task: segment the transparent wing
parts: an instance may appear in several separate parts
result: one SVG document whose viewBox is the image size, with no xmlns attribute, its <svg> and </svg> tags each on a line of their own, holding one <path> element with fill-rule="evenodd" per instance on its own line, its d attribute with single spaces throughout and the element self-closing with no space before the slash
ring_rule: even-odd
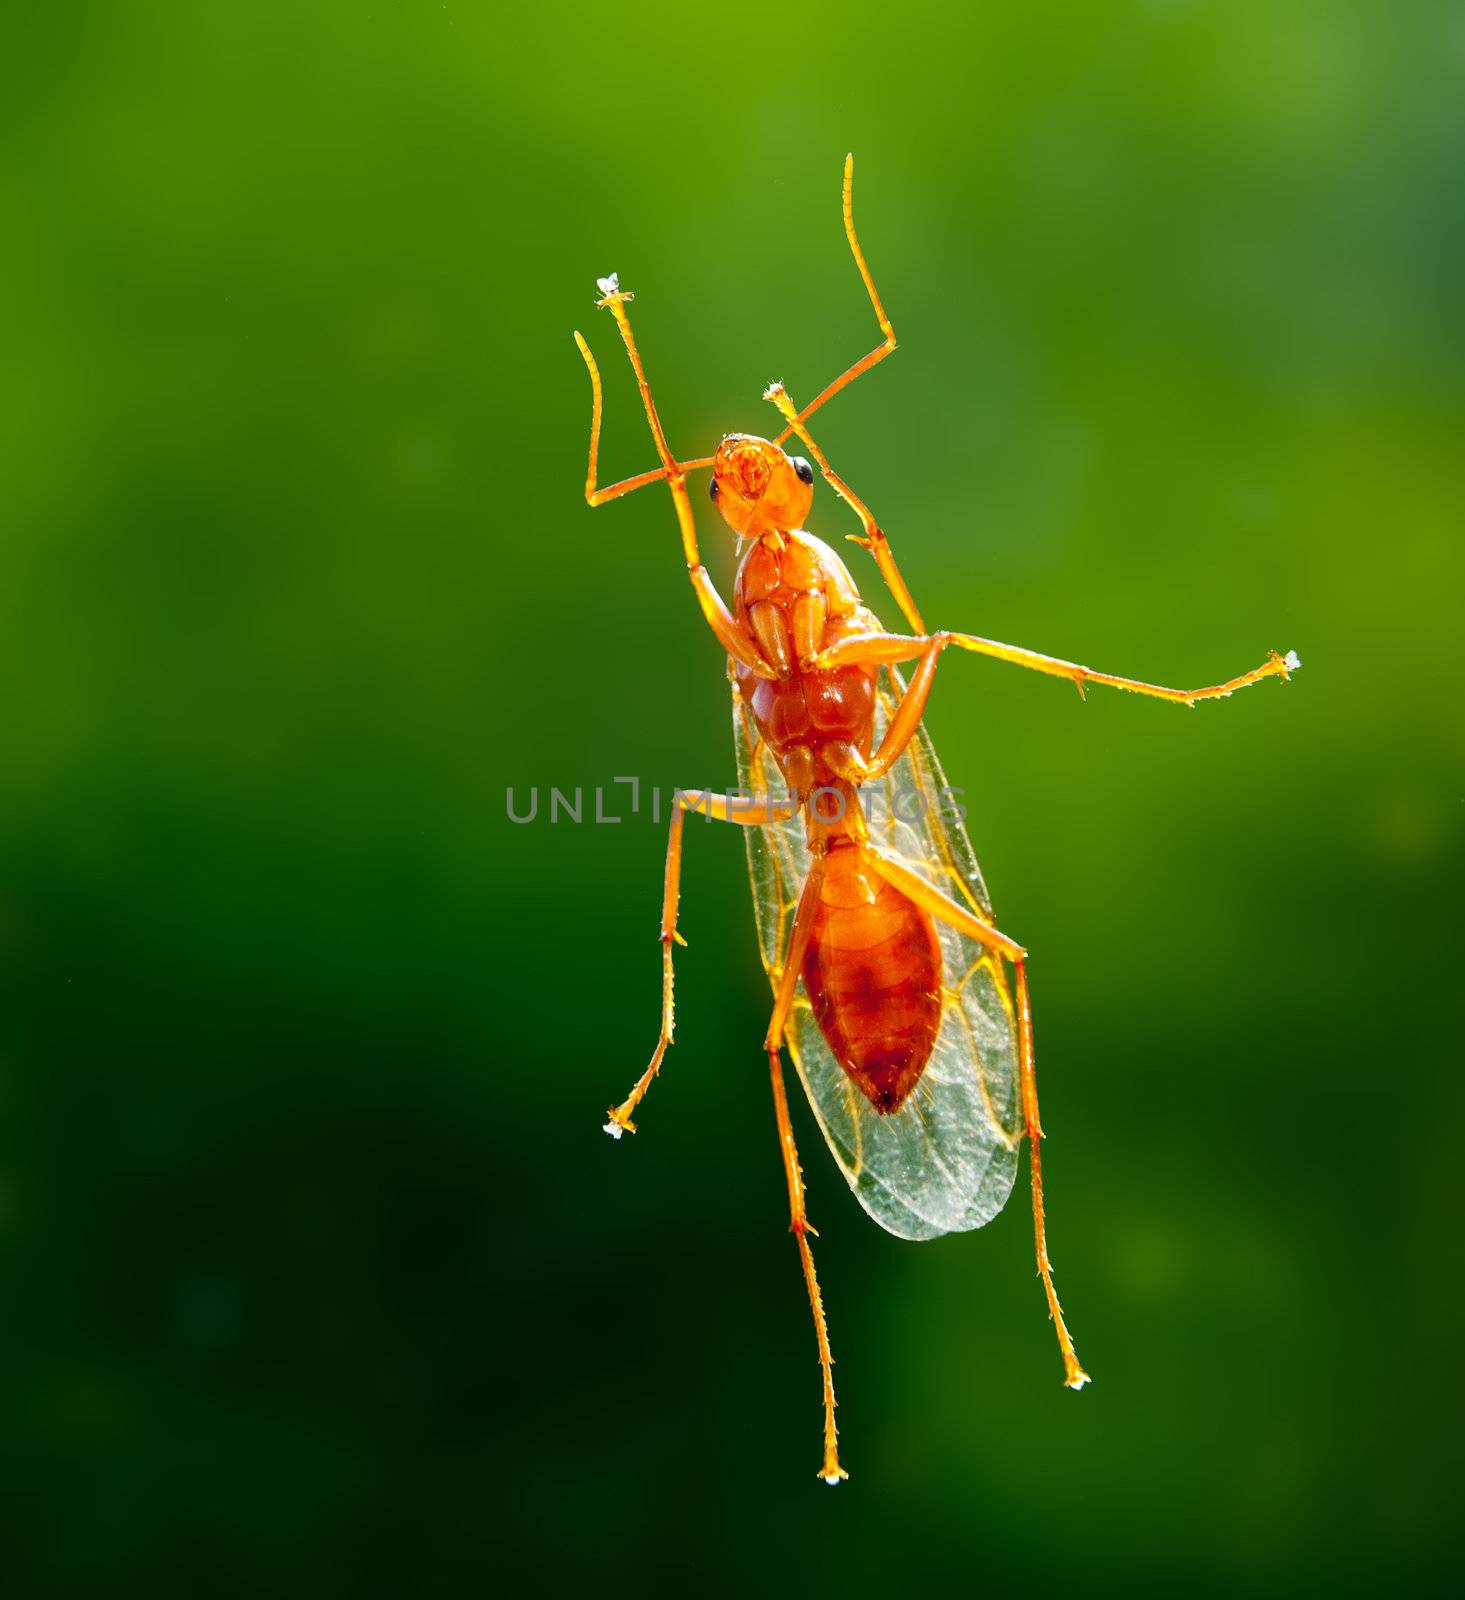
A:
<svg viewBox="0 0 1465 1600">
<path fill-rule="evenodd" d="M 906 1104 L 894 1115 L 879 1115 L 852 1084 L 821 1035 L 801 981 L 786 1029 L 788 1047 L 827 1143 L 856 1197 L 873 1218 L 895 1236 L 915 1240 L 981 1227 L 1002 1208 L 1014 1183 L 1022 1128 L 1015 1015 L 999 960 L 956 930 L 937 924 L 944 967 L 942 1023 L 930 1061 Z M 924 726 L 885 779 L 861 791 L 873 838 L 905 859 L 929 881 L 990 923 L 990 902 L 971 846 Z M 775 991 L 808 858 L 801 820 L 744 829 L 763 962 Z M 787 793 L 781 774 L 735 694 L 733 712 L 740 789 L 758 795 Z M 875 745 L 905 686 L 895 670 L 880 669 Z"/>
</svg>

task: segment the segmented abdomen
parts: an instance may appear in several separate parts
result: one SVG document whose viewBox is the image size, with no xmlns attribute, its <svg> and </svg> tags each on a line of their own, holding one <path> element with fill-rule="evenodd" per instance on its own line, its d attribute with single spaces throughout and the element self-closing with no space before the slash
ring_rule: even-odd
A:
<svg viewBox="0 0 1465 1600">
<path fill-rule="evenodd" d="M 876 1110 L 885 1113 L 897 1111 L 917 1083 L 933 1048 L 941 1022 L 942 961 L 938 938 L 930 916 L 865 864 L 854 841 L 833 840 L 819 904 L 801 974 L 819 1026 L 833 1054 Z"/>
</svg>

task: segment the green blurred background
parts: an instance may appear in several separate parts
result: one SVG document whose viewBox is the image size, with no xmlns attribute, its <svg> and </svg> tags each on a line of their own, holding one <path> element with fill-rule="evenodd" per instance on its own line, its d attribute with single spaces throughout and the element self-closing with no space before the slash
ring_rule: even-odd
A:
<svg viewBox="0 0 1465 1600">
<path fill-rule="evenodd" d="M 0 584 L 0 1513 L 11 1592 L 730 1592 L 1350 1592 L 1443 1585 L 1457 1522 L 1461 1092 L 1457 1001 L 1465 751 L 1461 520 L 1465 492 L 1465 13 L 1458 4 L 1121 3 L 809 8 L 129 3 L 6 14 Z M 504 788 L 731 780 L 724 667 L 688 592 L 667 497 L 648 491 L 591 514 L 581 496 L 589 391 L 569 333 L 585 330 L 607 373 L 606 473 L 649 466 L 652 452 L 594 277 L 622 273 L 674 448 L 705 453 L 726 429 L 771 429 L 770 378 L 806 399 L 876 337 L 837 219 L 840 161 L 853 147 L 862 235 L 902 347 L 822 416 L 818 436 L 886 523 L 927 617 L 1143 677 L 1203 684 L 1295 647 L 1306 671 L 1192 713 L 953 658 L 929 713 L 1006 927 L 1033 949 L 1053 1247 L 1091 1390 L 1067 1394 L 1032 1268 L 1025 1202 L 978 1235 L 907 1246 L 865 1220 L 797 1106 L 839 1372 L 848 1487 L 818 1485 L 818 1380 L 758 1047 L 767 1009 L 738 837 L 695 832 L 684 885 L 678 1044 L 631 1141 L 598 1132 L 654 1038 L 661 827 L 511 826 Z M 826 491 L 810 526 L 835 538 L 854 523 Z M 708 515 L 704 548 L 725 586 L 733 552 Z"/>
</svg>

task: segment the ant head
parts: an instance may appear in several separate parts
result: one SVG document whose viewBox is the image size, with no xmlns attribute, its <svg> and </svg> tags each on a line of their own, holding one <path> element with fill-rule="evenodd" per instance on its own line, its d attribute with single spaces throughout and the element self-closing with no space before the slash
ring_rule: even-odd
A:
<svg viewBox="0 0 1465 1600">
<path fill-rule="evenodd" d="M 737 434 L 725 437 L 712 462 L 711 498 L 726 522 L 738 535 L 754 539 L 771 532 L 788 532 L 802 527 L 813 500 L 813 471 L 807 459 L 788 456 L 778 445 L 757 436 Z"/>
</svg>

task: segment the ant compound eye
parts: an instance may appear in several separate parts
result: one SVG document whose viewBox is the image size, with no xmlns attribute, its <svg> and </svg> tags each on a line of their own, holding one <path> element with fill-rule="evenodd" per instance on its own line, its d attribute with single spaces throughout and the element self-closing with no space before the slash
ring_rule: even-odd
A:
<svg viewBox="0 0 1465 1600">
<path fill-rule="evenodd" d="M 791 464 L 800 480 L 807 485 L 812 485 L 814 478 L 813 470 L 810 463 L 802 457 L 791 458 Z"/>
<path fill-rule="evenodd" d="M 714 475 L 709 484 L 709 497 L 711 501 L 715 503 L 718 498 L 718 480 Z"/>
</svg>

